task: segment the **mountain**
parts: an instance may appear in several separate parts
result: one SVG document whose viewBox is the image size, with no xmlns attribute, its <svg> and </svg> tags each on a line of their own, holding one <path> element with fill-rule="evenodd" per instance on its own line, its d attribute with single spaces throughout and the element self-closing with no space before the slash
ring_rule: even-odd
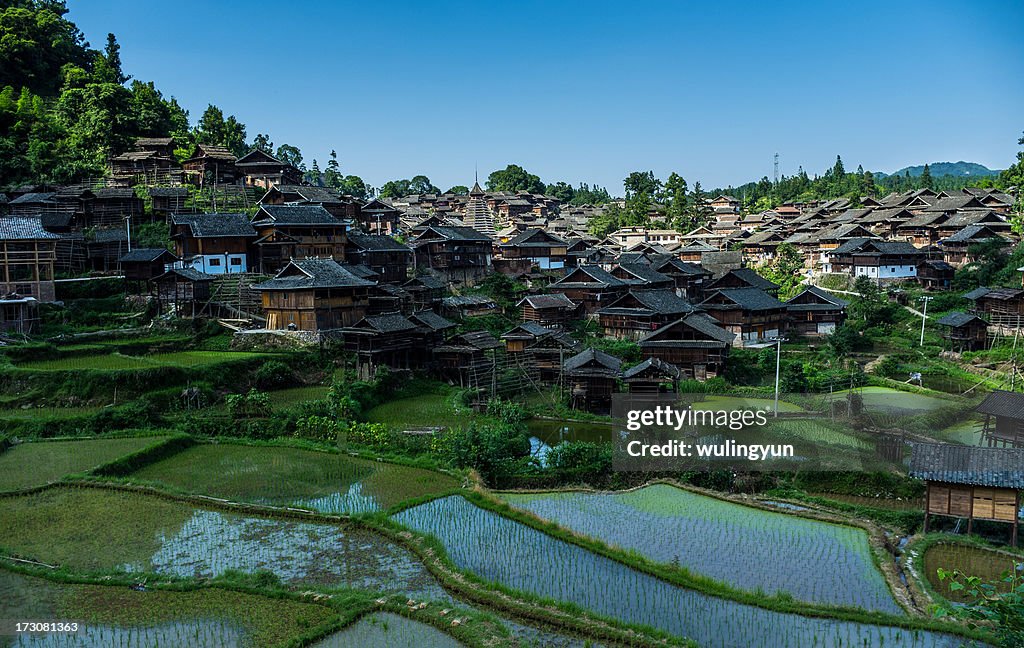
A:
<svg viewBox="0 0 1024 648">
<path fill-rule="evenodd" d="M 957 177 L 981 177 L 998 175 L 1001 170 L 993 170 L 977 163 L 961 161 L 957 162 L 941 162 L 929 163 L 930 174 L 934 177 L 952 176 Z M 923 173 L 924 165 L 910 166 L 895 171 L 892 175 L 903 175 L 907 172 L 913 177 L 918 177 Z M 889 174 L 874 172 L 875 177 L 888 177 Z"/>
</svg>

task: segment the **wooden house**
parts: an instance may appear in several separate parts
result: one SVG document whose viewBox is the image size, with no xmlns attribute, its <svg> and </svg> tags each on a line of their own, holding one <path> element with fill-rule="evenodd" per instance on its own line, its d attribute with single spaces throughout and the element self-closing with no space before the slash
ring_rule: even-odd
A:
<svg viewBox="0 0 1024 648">
<path fill-rule="evenodd" d="M 909 476 L 926 481 L 926 495 L 924 533 L 929 532 L 930 516 L 934 515 L 967 519 L 967 534 L 972 533 L 975 520 L 1001 522 L 1011 524 L 1010 545 L 1017 546 L 1020 520 L 1021 492 L 1024 487 L 1024 449 L 988 448 L 954 444 L 914 443 L 909 470 Z"/>
<path fill-rule="evenodd" d="M 447 284 L 439 278 L 429 275 L 417 275 L 401 285 L 412 297 L 414 310 L 435 310 L 439 309 L 447 288 Z"/>
<path fill-rule="evenodd" d="M 730 269 L 724 274 L 705 284 L 704 289 L 706 294 L 710 294 L 716 290 L 736 288 L 757 288 L 773 296 L 777 296 L 780 286 L 757 274 L 754 270 L 747 268 Z"/>
<path fill-rule="evenodd" d="M 1024 448 L 1024 394 L 1000 390 L 996 390 L 987 395 L 984 401 L 975 408 L 977 412 L 985 414 L 985 422 L 982 435 L 982 444 L 990 447 L 1017 448 Z"/>
<path fill-rule="evenodd" d="M 23 296 L 13 292 L 0 296 L 0 334 L 13 334 L 25 336 L 38 332 L 40 323 L 38 301 L 35 297 Z"/>
<path fill-rule="evenodd" d="M 401 212 L 392 205 L 379 199 L 374 199 L 362 205 L 356 217 L 359 224 L 366 233 L 391 235 L 398 232 Z"/>
<path fill-rule="evenodd" d="M 759 288 L 748 287 L 723 289 L 712 292 L 699 306 L 720 323 L 723 328 L 736 335 L 736 345 L 742 345 L 759 342 L 779 337 L 785 332 L 788 318 L 786 305 Z"/>
<path fill-rule="evenodd" d="M 630 394 L 675 393 L 678 389 L 679 382 L 683 374 L 678 367 L 654 357 L 649 357 L 640 363 L 626 370 L 623 374 L 623 382 L 627 384 Z"/>
<path fill-rule="evenodd" d="M 409 243 L 415 254 L 415 264 L 417 268 L 428 269 L 442 276 L 448 282 L 472 283 L 481 279 L 492 271 L 492 241 L 488 236 L 469 227 L 455 226 L 430 226 Z"/>
<path fill-rule="evenodd" d="M 508 357 L 518 362 L 522 365 L 536 370 L 539 382 L 549 383 L 559 381 L 563 364 L 566 359 L 579 353 L 579 343 L 563 332 L 543 327 L 533 322 L 524 322 L 502 335 L 502 340 L 505 344 Z"/>
<path fill-rule="evenodd" d="M 91 230 L 85 236 L 87 264 L 92 269 L 102 271 L 113 271 L 119 269 L 119 260 L 128 250 L 128 233 L 124 227 L 114 227 Z"/>
<path fill-rule="evenodd" d="M 553 335 L 553 331 L 533 322 L 525 322 L 519 324 L 509 331 L 501 335 L 501 339 L 505 345 L 506 352 L 511 355 L 525 353 L 526 349 L 532 346 L 539 341 L 549 336 Z"/>
<path fill-rule="evenodd" d="M 504 347 L 503 343 L 486 330 L 463 333 L 452 337 L 444 344 L 433 348 L 434 367 L 442 379 L 457 381 L 460 386 L 472 388 L 483 388 L 493 380 L 498 362 L 499 354 L 503 352 Z"/>
<path fill-rule="evenodd" d="M 256 212 L 251 223 L 257 234 L 254 244 L 256 255 L 256 266 L 260 272 L 268 274 L 278 271 L 292 259 L 317 258 L 329 258 L 339 262 L 346 261 L 347 224 L 333 216 L 322 207 L 314 205 L 262 205 Z"/>
<path fill-rule="evenodd" d="M 392 369 L 411 369 L 416 367 L 417 354 L 415 348 L 416 343 L 419 338 L 417 324 L 398 312 L 367 316 L 350 326 L 343 329 L 344 343 L 346 349 L 354 354 L 356 358 L 357 375 L 363 380 L 372 380 L 378 367 L 386 366 Z"/>
<path fill-rule="evenodd" d="M 563 376 L 570 389 L 572 408 L 597 413 L 604 413 L 610 410 L 612 395 L 616 390 L 618 381 L 621 375 L 621 360 L 596 349 L 589 348 L 564 361 Z"/>
<path fill-rule="evenodd" d="M 235 166 L 245 185 L 267 189 L 279 184 L 294 185 L 301 183 L 303 179 L 303 173 L 295 167 L 276 158 L 270 154 L 259 149 L 254 149 L 235 161 Z"/>
<path fill-rule="evenodd" d="M 918 283 L 926 290 L 947 290 L 951 287 L 953 279 L 955 275 L 955 268 L 945 261 L 938 259 L 922 259 L 918 265 L 917 278 Z"/>
<path fill-rule="evenodd" d="M 702 381 L 716 376 L 723 370 L 730 348 L 734 344 L 735 335 L 721 327 L 717 321 L 703 313 L 691 313 L 652 332 L 640 339 L 639 344 L 642 355 L 646 358 L 654 358 L 677 367 L 682 373 L 681 377 L 685 379 L 694 379 Z"/>
<path fill-rule="evenodd" d="M 431 310 L 420 310 L 410 314 L 409 319 L 418 326 L 418 337 L 416 349 L 420 357 L 419 366 L 425 366 L 431 360 L 432 348 L 445 343 L 448 334 L 459 325 L 439 315 Z"/>
<path fill-rule="evenodd" d="M 958 351 L 967 351 L 984 349 L 986 345 L 988 323 L 976 315 L 962 312 L 952 312 L 937 320 L 937 325 L 947 328 L 942 337 L 951 343 L 952 348 Z"/>
<path fill-rule="evenodd" d="M 263 309 L 266 315 L 268 329 L 286 329 L 312 331 L 339 329 L 353 325 L 367 315 L 370 291 L 374 288 L 374 283 L 353 274 L 331 259 L 305 259 L 290 261 L 273 279 L 257 285 L 256 289 L 261 292 Z"/>
<path fill-rule="evenodd" d="M 269 188 L 267 192 L 259 201 L 259 205 L 314 205 L 322 207 L 338 219 L 357 222 L 360 214 L 361 202 L 350 196 L 342 196 L 330 188 L 306 185 L 278 184 Z"/>
<path fill-rule="evenodd" d="M 563 269 L 566 265 L 568 244 L 563 240 L 541 229 L 528 229 L 498 246 L 500 253 L 504 259 L 528 259 L 532 265 L 536 266 L 541 270 Z"/>
<path fill-rule="evenodd" d="M 789 330 L 797 334 L 812 337 L 817 337 L 832 334 L 837 327 L 842 325 L 846 318 L 846 308 L 850 303 L 815 286 L 808 286 L 798 294 L 785 302 L 786 308 L 790 318 Z"/>
<path fill-rule="evenodd" d="M 629 285 L 598 266 L 585 265 L 569 269 L 566 275 L 548 285 L 548 291 L 561 294 L 572 301 L 581 304 L 585 314 L 592 314 L 605 305 L 614 301 L 627 292 Z"/>
<path fill-rule="evenodd" d="M 171 214 L 180 212 L 185 210 L 186 203 L 189 197 L 189 193 L 187 188 L 183 186 L 177 186 L 175 187 L 150 187 L 147 189 L 151 202 L 151 210 L 154 215 L 166 217 Z"/>
<path fill-rule="evenodd" d="M 249 272 L 249 257 L 250 247 L 258 234 L 244 214 L 232 213 L 207 213 L 202 214 L 175 214 L 171 216 L 170 237 L 174 243 L 175 253 L 185 266 L 207 274 L 228 274 Z"/>
<path fill-rule="evenodd" d="M 44 229 L 40 218 L 11 215 L 0 218 L 0 294 L 15 293 L 23 297 L 32 297 L 41 302 L 50 302 L 55 301 L 54 273 L 57 243 L 60 237 Z"/>
<path fill-rule="evenodd" d="M 716 252 L 720 249 L 703 240 L 696 240 L 687 243 L 676 249 L 675 253 L 679 260 L 688 263 L 700 264 L 702 260 L 702 255 L 707 252 Z"/>
<path fill-rule="evenodd" d="M 981 289 L 965 294 L 965 298 L 974 301 L 974 311 L 991 324 L 1021 329 L 1024 322 L 1024 290 L 1007 288 L 998 288 L 996 289 Z"/>
<path fill-rule="evenodd" d="M 179 260 L 175 255 L 165 248 L 136 248 L 123 255 L 119 260 L 120 267 L 125 277 L 126 282 L 134 286 L 137 291 L 146 287 L 157 277 L 165 273 L 168 267 L 174 264 Z"/>
<path fill-rule="evenodd" d="M 674 321 L 695 310 L 692 304 L 679 296 L 671 289 L 644 290 L 633 288 L 623 296 L 597 311 L 598 319 L 605 335 L 621 339 L 631 339 L 636 340 L 665 324 Z"/>
<path fill-rule="evenodd" d="M 346 257 L 349 261 L 370 267 L 381 275 L 382 281 L 394 283 L 406 282 L 411 268 L 412 252 L 410 248 L 390 237 L 385 235 L 369 235 L 351 231 L 348 236 L 346 248 Z"/>
<path fill-rule="evenodd" d="M 1009 247 L 1010 242 L 985 225 L 970 225 L 941 240 L 939 244 L 943 251 L 943 260 L 953 266 L 957 267 L 974 262 L 976 259 L 972 251 L 976 246 L 986 244 L 995 244 Z"/>
<path fill-rule="evenodd" d="M 532 295 L 523 298 L 515 305 L 520 309 L 522 321 L 535 323 L 548 328 L 556 329 L 564 327 L 575 318 L 579 305 L 561 293 Z"/>
<path fill-rule="evenodd" d="M 847 241 L 829 254 L 825 272 L 845 274 L 853 278 L 865 276 L 880 283 L 908 279 L 916 279 L 919 262 L 926 257 L 925 253 L 910 243 L 903 241 L 881 241 L 876 239 L 856 238 Z"/>
<path fill-rule="evenodd" d="M 209 301 L 211 296 L 211 288 L 214 276 L 189 268 L 174 268 L 153 279 L 160 311 L 164 314 L 173 314 L 179 317 L 186 317 L 193 318 L 198 316 Z"/>
<path fill-rule="evenodd" d="M 238 158 L 225 147 L 205 144 L 197 144 L 193 156 L 182 162 L 182 166 L 186 180 L 193 184 L 202 186 L 237 183 L 240 177 L 235 164 Z"/>
<path fill-rule="evenodd" d="M 443 316 L 460 320 L 470 317 L 482 316 L 500 313 L 499 305 L 492 299 L 484 295 L 476 294 L 458 295 L 444 297 L 441 301 L 441 312 Z"/>
<path fill-rule="evenodd" d="M 690 300 L 697 300 L 703 296 L 705 282 L 710 280 L 712 274 L 697 264 L 684 262 L 675 257 L 654 259 L 651 263 L 651 267 L 657 272 L 672 279 L 674 288 L 677 295 Z"/>
<path fill-rule="evenodd" d="M 593 263 L 594 258 L 600 254 L 595 248 L 590 241 L 582 238 L 573 238 L 567 240 L 566 255 L 566 267 L 574 267 Z"/>
<path fill-rule="evenodd" d="M 674 279 L 653 269 L 648 258 L 644 255 L 636 257 L 636 262 L 622 261 L 630 258 L 625 252 L 620 257 L 620 262 L 615 265 L 610 272 L 612 276 L 633 287 L 651 289 L 674 289 L 675 285 Z"/>
<path fill-rule="evenodd" d="M 172 157 L 164 157 L 153 151 L 127 151 L 109 159 L 108 165 L 111 177 L 116 184 L 123 186 L 150 183 L 169 179 L 171 173 L 177 169 L 175 161 Z M 175 175 L 180 179 L 180 172 Z"/>
</svg>

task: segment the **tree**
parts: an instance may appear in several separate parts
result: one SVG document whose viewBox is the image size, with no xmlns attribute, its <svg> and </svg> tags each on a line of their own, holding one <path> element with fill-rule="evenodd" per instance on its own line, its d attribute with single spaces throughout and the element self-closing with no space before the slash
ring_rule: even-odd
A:
<svg viewBox="0 0 1024 648">
<path fill-rule="evenodd" d="M 618 229 L 623 219 L 623 213 L 619 206 L 613 203 L 608 206 L 605 210 L 593 216 L 588 224 L 588 231 L 593 235 L 599 238 L 604 239 L 609 233 Z"/>
<path fill-rule="evenodd" d="M 919 181 L 920 188 L 929 189 L 934 189 L 934 182 L 930 170 L 930 166 L 926 163 L 922 171 Z"/>
<path fill-rule="evenodd" d="M 450 194 L 462 196 L 469 194 L 470 189 L 463 185 L 457 185 L 448 189 L 445 193 Z"/>
<path fill-rule="evenodd" d="M 540 180 L 539 176 L 530 173 L 520 166 L 510 163 L 505 169 L 495 171 L 489 174 L 485 185 L 489 191 L 502 191 L 513 192 L 526 191 L 530 193 L 543 194 L 546 188 L 545 184 Z"/>
<path fill-rule="evenodd" d="M 316 159 L 314 157 L 311 168 L 304 176 L 304 180 L 314 186 L 321 186 L 322 175 Z"/>
<path fill-rule="evenodd" d="M 156 137 L 166 136 L 173 133 L 185 133 L 188 128 L 188 114 L 174 101 L 165 101 L 162 94 L 155 86 L 153 82 L 133 81 L 130 88 L 131 95 L 130 102 L 130 117 L 134 134 L 139 136 Z"/>
<path fill-rule="evenodd" d="M 96 53 L 93 76 L 95 81 L 101 83 L 110 83 L 122 85 L 131 78 L 123 74 L 120 55 L 120 47 L 113 33 L 108 33 L 106 46 L 103 53 Z"/>
<path fill-rule="evenodd" d="M 666 208 L 666 219 L 670 225 L 680 231 L 686 232 L 692 229 L 689 216 L 688 187 L 686 180 L 673 171 L 664 183 Z"/>
<path fill-rule="evenodd" d="M 275 156 L 277 159 L 298 169 L 304 170 L 303 157 L 299 148 L 288 144 L 282 144 L 277 148 Z"/>
<path fill-rule="evenodd" d="M 255 137 L 252 144 L 253 149 L 261 151 L 270 155 L 274 155 L 274 146 L 268 134 L 258 133 Z"/>
<path fill-rule="evenodd" d="M 359 176 L 353 175 L 346 175 L 343 180 L 340 187 L 337 188 L 342 194 L 349 195 L 361 200 L 366 200 L 373 196 L 375 190 L 371 186 L 365 183 Z"/>
<path fill-rule="evenodd" d="M 412 193 L 410 189 L 410 181 L 406 179 L 394 180 L 386 182 L 381 186 L 379 195 L 384 198 L 391 198 L 404 196 Z"/>
<path fill-rule="evenodd" d="M 556 183 L 547 185 L 545 193 L 556 198 L 563 203 L 567 203 L 571 202 L 575 194 L 575 192 L 572 186 L 565 182 L 558 182 Z"/>
<path fill-rule="evenodd" d="M 67 64 L 84 71 L 91 67 L 95 53 L 87 48 L 84 37 L 78 27 L 64 17 L 68 11 L 64 3 L 44 0 L 33 1 L 27 0 L 19 2 L 6 1 L 0 4 L 0 75 L 0 88 L 11 86 L 18 92 L 24 86 L 34 95 L 52 98 L 59 92 L 63 82 L 62 70 Z"/>
<path fill-rule="evenodd" d="M 780 299 L 786 299 L 796 294 L 800 285 L 801 274 L 804 268 L 804 261 L 803 256 L 791 243 L 782 243 L 777 247 L 775 256 L 770 264 L 762 269 L 764 276 L 780 286 Z"/>
<path fill-rule="evenodd" d="M 225 118 L 221 109 L 213 104 L 209 104 L 196 127 L 195 134 L 196 141 L 200 143 L 226 147 L 235 155 L 240 157 L 249 151 L 246 142 L 246 132 L 244 124 L 237 120 L 234 115 Z"/>
<path fill-rule="evenodd" d="M 698 228 L 709 224 L 713 215 L 713 211 L 706 201 L 706 197 L 701 187 L 701 183 L 698 180 L 694 185 L 690 198 L 690 220 L 689 225 L 693 228 Z"/>
<path fill-rule="evenodd" d="M 439 189 L 431 183 L 429 178 L 424 175 L 415 175 L 409 182 L 409 193 L 418 194 L 436 194 L 441 193 Z"/>
</svg>

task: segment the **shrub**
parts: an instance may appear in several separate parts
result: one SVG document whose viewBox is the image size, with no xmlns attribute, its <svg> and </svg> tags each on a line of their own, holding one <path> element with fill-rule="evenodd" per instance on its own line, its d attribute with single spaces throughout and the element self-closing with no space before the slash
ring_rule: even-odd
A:
<svg viewBox="0 0 1024 648">
<path fill-rule="evenodd" d="M 289 384 L 293 377 L 290 368 L 284 363 L 278 360 L 269 360 L 261 365 L 254 374 L 254 381 L 257 387 L 264 390 L 271 389 Z"/>
</svg>

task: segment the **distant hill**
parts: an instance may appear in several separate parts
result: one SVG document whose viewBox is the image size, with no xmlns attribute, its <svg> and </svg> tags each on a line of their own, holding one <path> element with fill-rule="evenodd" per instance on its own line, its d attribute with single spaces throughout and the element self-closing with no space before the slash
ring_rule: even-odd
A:
<svg viewBox="0 0 1024 648">
<path fill-rule="evenodd" d="M 998 175 L 1001 170 L 993 170 L 977 163 L 961 161 L 957 162 L 943 162 L 929 163 L 930 174 L 934 177 L 952 176 L 957 177 L 981 177 Z M 913 177 L 918 177 L 923 173 L 924 165 L 910 166 L 898 170 L 890 175 L 903 175 L 907 172 Z M 891 174 L 875 172 L 876 177 L 887 177 Z"/>
</svg>

